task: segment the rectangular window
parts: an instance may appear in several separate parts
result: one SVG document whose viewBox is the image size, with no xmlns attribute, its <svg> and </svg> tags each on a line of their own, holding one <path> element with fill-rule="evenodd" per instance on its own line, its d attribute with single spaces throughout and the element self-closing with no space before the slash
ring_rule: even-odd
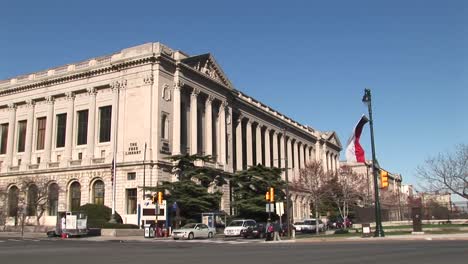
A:
<svg viewBox="0 0 468 264">
<path fill-rule="evenodd" d="M 111 130 L 112 106 L 105 106 L 99 108 L 100 123 L 99 142 L 109 142 L 111 137 Z"/>
<path fill-rule="evenodd" d="M 3 124 L 1 124 L 0 129 L 1 129 L 0 134 L 1 132 L 0 138 L 1 142 L 0 143 L 0 154 L 6 154 L 7 145 L 8 135 L 8 130 L 9 124 L 7 123 Z"/>
<path fill-rule="evenodd" d="M 18 122 L 18 139 L 17 152 L 24 152 L 25 150 L 25 142 L 26 132 L 27 120 L 23 120 Z"/>
<path fill-rule="evenodd" d="M 46 124 L 46 117 L 42 117 L 37 119 L 37 131 L 36 148 L 37 150 L 41 150 L 44 149 L 45 136 Z"/>
<path fill-rule="evenodd" d="M 135 180 L 136 178 L 136 172 L 131 172 L 127 173 L 127 180 Z"/>
<path fill-rule="evenodd" d="M 57 148 L 64 147 L 65 145 L 66 128 L 66 124 L 67 114 L 65 113 L 61 114 L 56 115 L 57 125 L 56 145 Z"/>
<path fill-rule="evenodd" d="M 78 111 L 78 129 L 77 134 L 78 132 L 77 139 L 77 145 L 83 145 L 87 144 L 87 139 L 88 119 L 88 110 L 81 110 L 83 111 Z"/>
<path fill-rule="evenodd" d="M 129 214 L 136 214 L 137 208 L 137 190 L 136 188 L 134 189 L 127 189 L 126 192 L 126 200 L 127 208 L 126 213 Z"/>
</svg>

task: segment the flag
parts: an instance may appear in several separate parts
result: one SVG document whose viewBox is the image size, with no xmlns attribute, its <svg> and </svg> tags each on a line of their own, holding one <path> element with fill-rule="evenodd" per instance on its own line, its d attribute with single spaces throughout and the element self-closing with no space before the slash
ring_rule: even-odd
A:
<svg viewBox="0 0 468 264">
<path fill-rule="evenodd" d="M 346 153 L 346 158 L 348 162 L 357 162 L 364 163 L 365 161 L 365 155 L 364 151 L 359 142 L 362 130 L 364 125 L 368 122 L 368 118 L 364 115 L 363 114 L 361 118 L 355 127 L 352 135 L 349 139 L 347 144 Z"/>
</svg>

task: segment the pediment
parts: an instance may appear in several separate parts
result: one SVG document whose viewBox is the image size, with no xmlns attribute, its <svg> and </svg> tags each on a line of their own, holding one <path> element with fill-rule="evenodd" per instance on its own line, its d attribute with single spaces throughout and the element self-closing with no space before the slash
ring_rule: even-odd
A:
<svg viewBox="0 0 468 264">
<path fill-rule="evenodd" d="M 232 84 L 224 73 L 219 65 L 211 54 L 205 54 L 189 57 L 182 60 L 182 64 L 183 63 L 192 68 L 200 72 L 232 89 L 234 89 Z"/>
<path fill-rule="evenodd" d="M 342 148 L 341 142 L 340 141 L 336 133 L 336 132 L 332 131 L 334 132 L 331 132 L 327 133 L 326 140 L 332 144 L 333 144 L 339 147 L 340 148 Z"/>
</svg>

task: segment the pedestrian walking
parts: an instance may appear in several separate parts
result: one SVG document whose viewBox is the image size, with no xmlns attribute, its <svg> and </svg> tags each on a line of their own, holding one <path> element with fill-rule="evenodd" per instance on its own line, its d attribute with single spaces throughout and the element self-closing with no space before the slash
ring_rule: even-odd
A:
<svg viewBox="0 0 468 264">
<path fill-rule="evenodd" d="M 66 238 L 66 232 L 65 234 L 66 228 L 66 215 L 64 214 L 62 214 L 61 221 L 61 231 L 60 229 L 61 233 L 61 238 Z"/>
<path fill-rule="evenodd" d="M 266 226 L 265 242 L 266 241 L 271 241 L 273 239 L 274 227 L 272 223 L 270 222 L 268 222 Z"/>
<path fill-rule="evenodd" d="M 276 220 L 273 226 L 274 234 L 273 240 L 276 241 L 281 241 L 280 235 L 281 229 L 281 227 L 278 221 L 279 220 Z"/>
</svg>

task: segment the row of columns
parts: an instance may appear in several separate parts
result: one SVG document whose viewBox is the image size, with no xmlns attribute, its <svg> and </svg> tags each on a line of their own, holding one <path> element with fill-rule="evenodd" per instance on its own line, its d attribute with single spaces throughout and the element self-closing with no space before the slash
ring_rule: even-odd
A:
<svg viewBox="0 0 468 264">
<path fill-rule="evenodd" d="M 66 121 L 65 144 L 63 151 L 63 160 L 66 164 L 72 159 L 73 141 L 73 127 L 75 115 L 75 97 L 73 92 L 68 92 L 65 94 L 66 106 Z M 41 163 L 47 164 L 52 161 L 51 157 L 54 143 L 53 138 L 53 125 L 55 100 L 53 96 L 46 96 L 45 101 L 47 106 L 46 113 L 46 125 L 44 143 L 44 150 L 41 159 Z M 22 161 L 21 165 L 26 166 L 30 165 L 33 151 L 33 137 L 34 133 L 35 111 L 35 104 L 33 100 L 26 100 L 26 106 L 27 112 L 26 127 L 25 149 L 21 157 Z M 19 153 L 14 144 L 15 137 L 18 133 L 17 118 L 17 105 L 13 104 L 9 104 L 8 135 L 6 152 L 6 156 L 3 165 L 9 167 L 13 167 L 13 155 Z M 90 159 L 94 158 L 95 137 L 96 105 L 96 97 L 97 91 L 93 88 L 88 88 L 89 101 L 87 137 L 87 157 Z M 113 105 L 116 105 L 118 98 L 117 88 L 113 88 Z M 112 107 L 112 123 L 114 123 L 117 117 L 116 107 Z M 115 128 L 112 125 L 112 130 Z M 112 137 L 111 141 L 115 140 Z"/>
</svg>

